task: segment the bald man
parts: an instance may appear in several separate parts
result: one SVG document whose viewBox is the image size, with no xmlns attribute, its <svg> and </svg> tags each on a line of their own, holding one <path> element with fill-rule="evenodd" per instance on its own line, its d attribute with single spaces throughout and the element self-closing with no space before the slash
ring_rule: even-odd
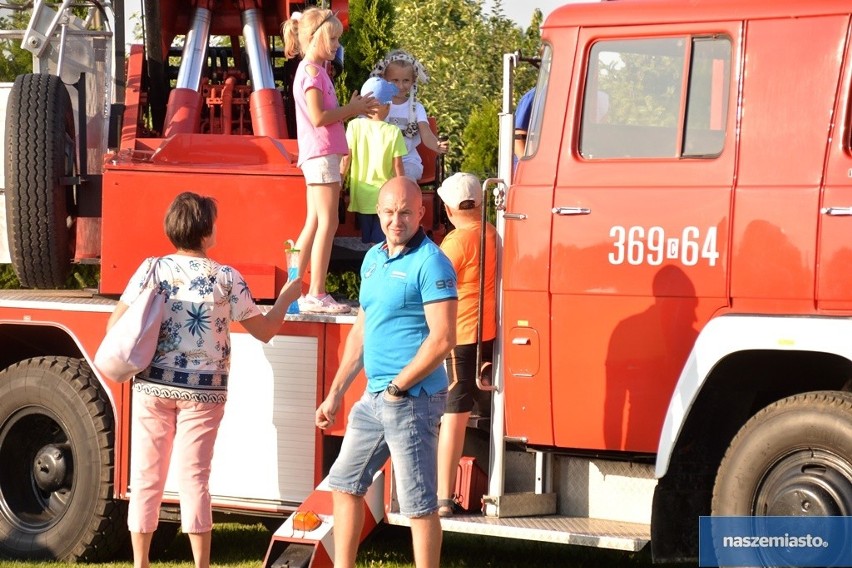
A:
<svg viewBox="0 0 852 568">
<path fill-rule="evenodd" d="M 343 356 L 328 395 L 316 412 L 316 425 L 323 430 L 333 424 L 344 393 L 363 367 L 367 377 L 367 387 L 361 399 L 353 406 L 339 454 L 329 473 L 328 483 L 333 492 L 335 568 L 354 568 L 364 519 L 364 497 L 375 474 L 391 456 L 401 514 L 410 518 L 416 568 L 438 568 L 442 538 L 437 499 L 437 462 L 438 424 L 446 406 L 448 379 L 443 362 L 456 343 L 457 290 L 455 269 L 439 247 L 426 236 L 420 225 L 425 211 L 419 186 L 408 177 L 394 177 L 382 186 L 376 208 L 386 241 L 369 249 L 361 266 L 360 309 L 345 344 Z"/>
</svg>

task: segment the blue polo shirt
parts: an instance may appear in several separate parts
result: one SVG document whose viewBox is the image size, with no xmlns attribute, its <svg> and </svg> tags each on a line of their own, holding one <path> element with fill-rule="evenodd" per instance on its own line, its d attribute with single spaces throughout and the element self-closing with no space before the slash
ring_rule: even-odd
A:
<svg viewBox="0 0 852 568">
<path fill-rule="evenodd" d="M 377 244 L 367 252 L 361 268 L 360 305 L 365 314 L 364 347 L 364 367 L 368 379 L 367 390 L 374 393 L 383 391 L 387 386 L 414 357 L 429 333 L 423 305 L 457 298 L 456 275 L 451 263 L 438 246 L 427 237 L 421 227 L 409 241 L 403 251 L 393 257 L 389 257 L 386 243 Z M 430 395 L 448 387 L 448 378 L 444 365 L 440 365 L 408 391 L 415 397 L 423 390 Z"/>
<path fill-rule="evenodd" d="M 515 110 L 515 129 L 520 130 L 528 130 L 531 116 L 532 104 L 535 94 L 535 87 L 523 94 L 519 101 Z"/>
</svg>

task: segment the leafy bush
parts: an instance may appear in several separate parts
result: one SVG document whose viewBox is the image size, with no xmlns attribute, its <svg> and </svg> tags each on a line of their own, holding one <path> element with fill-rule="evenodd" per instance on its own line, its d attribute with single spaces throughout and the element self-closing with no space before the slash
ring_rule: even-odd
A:
<svg viewBox="0 0 852 568">
<path fill-rule="evenodd" d="M 11 289 L 20 288 L 20 283 L 13 269 L 11 264 L 0 264 L 0 289 Z"/>
<path fill-rule="evenodd" d="M 348 271 L 340 274 L 329 273 L 326 279 L 326 288 L 327 292 L 339 296 L 343 296 L 350 300 L 357 300 L 359 295 L 360 287 L 360 277 L 355 271 Z"/>
<path fill-rule="evenodd" d="M 98 265 L 86 264 L 74 265 L 71 272 L 66 280 L 64 289 L 74 289 L 97 288 L 99 280 L 100 268 Z M 0 289 L 17 289 L 22 287 L 11 264 L 0 264 Z"/>
<path fill-rule="evenodd" d="M 462 171 L 475 174 L 482 179 L 496 176 L 498 161 L 498 114 L 499 110 L 494 102 L 490 100 L 484 100 L 481 105 L 474 109 L 465 128 L 464 133 L 465 144 Z"/>
</svg>

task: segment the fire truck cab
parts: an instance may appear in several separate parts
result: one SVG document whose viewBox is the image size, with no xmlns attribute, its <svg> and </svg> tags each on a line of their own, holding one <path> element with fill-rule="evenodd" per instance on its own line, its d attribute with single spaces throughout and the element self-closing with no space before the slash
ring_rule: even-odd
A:
<svg viewBox="0 0 852 568">
<path fill-rule="evenodd" d="M 501 339 L 506 436 L 548 453 L 560 511 L 648 523 L 655 559 L 694 558 L 699 515 L 847 515 L 852 512 L 850 319 L 852 272 L 849 256 L 852 155 L 850 151 L 852 52 L 849 7 L 840 2 L 730 2 L 722 0 L 690 3 L 622 1 L 567 6 L 554 12 L 541 29 L 544 48 L 526 149 L 511 179 L 502 210 Z M 579 484 L 606 483 L 614 470 L 633 480 L 633 488 L 653 486 L 642 501 L 600 490 L 572 491 Z M 654 475 L 641 476 L 647 464 Z"/>
</svg>

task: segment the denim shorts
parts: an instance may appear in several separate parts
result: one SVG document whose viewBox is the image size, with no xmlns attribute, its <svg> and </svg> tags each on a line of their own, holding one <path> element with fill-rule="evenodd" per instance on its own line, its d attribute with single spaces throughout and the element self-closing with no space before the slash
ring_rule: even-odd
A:
<svg viewBox="0 0 852 568">
<path fill-rule="evenodd" d="M 447 391 L 443 390 L 431 396 L 422 391 L 418 397 L 407 396 L 395 401 L 386 401 L 384 392 L 374 393 L 366 392 L 352 408 L 340 452 L 329 473 L 328 482 L 330 489 L 359 496 L 365 495 L 372 482 L 373 475 L 383 467 L 388 457 L 392 456 L 393 468 L 401 514 L 407 517 L 420 517 L 434 513 L 437 509 L 437 449 L 439 424 L 446 404 Z"/>
<path fill-rule="evenodd" d="M 307 185 L 313 185 L 337 183 L 341 182 L 340 168 L 341 156 L 338 154 L 332 154 L 309 159 L 302 163 L 301 169 Z"/>
</svg>

